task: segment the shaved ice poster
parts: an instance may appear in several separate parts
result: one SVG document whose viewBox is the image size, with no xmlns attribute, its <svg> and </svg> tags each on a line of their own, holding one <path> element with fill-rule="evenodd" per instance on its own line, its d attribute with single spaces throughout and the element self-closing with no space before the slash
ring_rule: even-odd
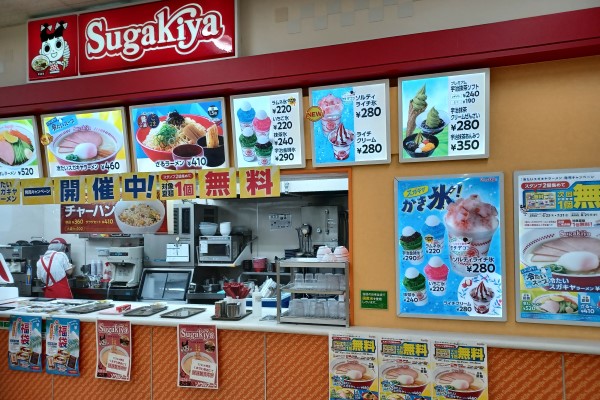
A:
<svg viewBox="0 0 600 400">
<path fill-rule="evenodd" d="M 391 158 L 389 127 L 389 80 L 383 80 L 343 85 L 309 88 L 310 106 L 304 115 L 310 122 L 313 150 L 313 165 L 316 167 L 365 164 L 388 164 Z"/>
<path fill-rule="evenodd" d="M 503 177 L 502 173 L 472 174 L 431 177 L 396 178 L 394 182 L 396 215 L 397 301 L 397 315 L 404 317 L 414 317 L 506 321 L 506 314 L 504 296 L 505 274 L 503 254 L 504 244 Z"/>
<path fill-rule="evenodd" d="M 300 89 L 293 90 L 236 96 L 231 96 L 231 112 L 235 166 L 237 168 L 276 165 L 282 168 L 303 168 L 305 164 L 304 129 L 302 111 L 302 93 Z"/>
<path fill-rule="evenodd" d="M 524 322 L 598 326 L 600 322 L 600 169 L 575 169 L 550 171 L 515 171 L 515 233 L 516 241 L 515 250 L 516 280 L 519 284 L 517 292 L 517 321 Z"/>
<path fill-rule="evenodd" d="M 0 119 L 0 179 L 20 179 L 37 178 L 41 177 L 41 171 L 40 152 L 37 126 L 34 117 L 23 117 Z"/>
<path fill-rule="evenodd" d="M 450 74 L 438 74 L 407 77 L 398 79 L 399 107 L 399 158 L 400 162 L 413 162 L 484 158 L 489 157 L 489 68 L 479 70 L 461 71 Z"/>
<path fill-rule="evenodd" d="M 43 133 L 39 139 L 46 156 L 49 177 L 113 174 L 129 172 L 129 155 L 126 141 L 127 133 L 123 108 L 109 109 L 84 111 L 68 114 L 43 115 L 41 119 Z"/>
<path fill-rule="evenodd" d="M 223 98 L 206 99 L 135 106 L 129 108 L 130 113 L 132 134 L 131 139 L 134 153 L 137 172 L 146 172 L 219 168 L 229 167 L 229 153 L 228 149 L 227 128 Z"/>
</svg>

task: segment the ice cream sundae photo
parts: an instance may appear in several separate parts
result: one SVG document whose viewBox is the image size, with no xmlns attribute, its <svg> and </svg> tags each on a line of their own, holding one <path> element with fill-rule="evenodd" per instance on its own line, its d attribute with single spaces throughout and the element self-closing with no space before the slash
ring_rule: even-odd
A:
<svg viewBox="0 0 600 400">
<path fill-rule="evenodd" d="M 487 314 L 490 310 L 490 304 L 495 294 L 491 287 L 486 286 L 482 280 L 475 288 L 471 289 L 469 293 L 471 298 L 472 298 L 475 311 L 479 314 Z"/>
<path fill-rule="evenodd" d="M 343 123 L 338 125 L 336 130 L 329 133 L 328 138 L 329 141 L 332 145 L 335 159 L 339 160 L 343 160 L 347 159 L 350 155 L 350 148 L 354 140 L 354 133 L 344 127 Z"/>
</svg>

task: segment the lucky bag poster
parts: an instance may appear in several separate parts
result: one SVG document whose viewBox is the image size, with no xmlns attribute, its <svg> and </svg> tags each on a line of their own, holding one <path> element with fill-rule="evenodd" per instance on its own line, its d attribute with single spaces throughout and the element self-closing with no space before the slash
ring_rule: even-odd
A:
<svg viewBox="0 0 600 400">
<path fill-rule="evenodd" d="M 32 372 L 42 372 L 42 318 L 38 316 L 18 315 L 10 315 L 9 345 L 8 350 L 8 359 L 9 369 L 14 370 Z"/>
<path fill-rule="evenodd" d="M 71 376 L 79 376 L 80 330 L 80 323 L 78 319 L 62 318 L 46 318 L 46 372 L 52 374 Z"/>
<path fill-rule="evenodd" d="M 503 173 L 405 178 L 395 178 L 397 280 L 397 312 L 399 316 L 435 318 L 505 321 L 506 315 L 504 307 L 503 212 Z"/>
<path fill-rule="evenodd" d="M 520 284 L 517 296 L 517 320 L 523 322 L 538 322 L 558 324 L 598 325 L 600 321 L 600 169 L 595 169 L 556 171 L 524 171 L 515 173 L 515 209 L 517 214 L 516 235 L 518 242 L 515 265 L 518 265 L 516 280 Z"/>
</svg>

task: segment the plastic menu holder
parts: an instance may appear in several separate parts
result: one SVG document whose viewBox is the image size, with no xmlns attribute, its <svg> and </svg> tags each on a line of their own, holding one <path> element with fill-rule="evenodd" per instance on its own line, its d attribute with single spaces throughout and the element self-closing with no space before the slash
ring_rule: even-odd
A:
<svg viewBox="0 0 600 400">
<path fill-rule="evenodd" d="M 140 307 L 124 313 L 123 315 L 125 316 L 138 317 L 145 317 L 150 316 L 165 310 L 169 307 L 166 306 L 157 308 L 149 306 L 144 306 L 146 307 Z"/>
<path fill-rule="evenodd" d="M 74 307 L 66 310 L 67 313 L 71 313 L 82 314 L 94 312 L 113 307 L 113 303 L 99 303 L 95 304 L 92 304 Z"/>
<path fill-rule="evenodd" d="M 177 318 L 184 319 L 203 312 L 206 311 L 206 308 L 201 308 L 184 307 L 160 315 L 163 318 Z"/>
</svg>

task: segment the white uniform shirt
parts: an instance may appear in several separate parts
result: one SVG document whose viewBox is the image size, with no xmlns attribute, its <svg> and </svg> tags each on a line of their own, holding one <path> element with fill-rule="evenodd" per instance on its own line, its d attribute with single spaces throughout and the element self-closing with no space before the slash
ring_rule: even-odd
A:
<svg viewBox="0 0 600 400">
<path fill-rule="evenodd" d="M 46 266 L 49 267 L 52 276 L 55 282 L 59 281 L 66 277 L 66 271 L 72 268 L 70 265 L 69 259 L 65 253 L 48 250 L 42 257 Z M 37 265 L 37 276 L 45 285 L 46 283 L 47 274 L 40 260 L 38 260 Z M 50 278 L 47 286 L 52 286 L 54 282 Z M 49 265 L 50 261 L 50 257 L 55 253 L 55 255 L 52 261 L 52 265 Z"/>
</svg>

